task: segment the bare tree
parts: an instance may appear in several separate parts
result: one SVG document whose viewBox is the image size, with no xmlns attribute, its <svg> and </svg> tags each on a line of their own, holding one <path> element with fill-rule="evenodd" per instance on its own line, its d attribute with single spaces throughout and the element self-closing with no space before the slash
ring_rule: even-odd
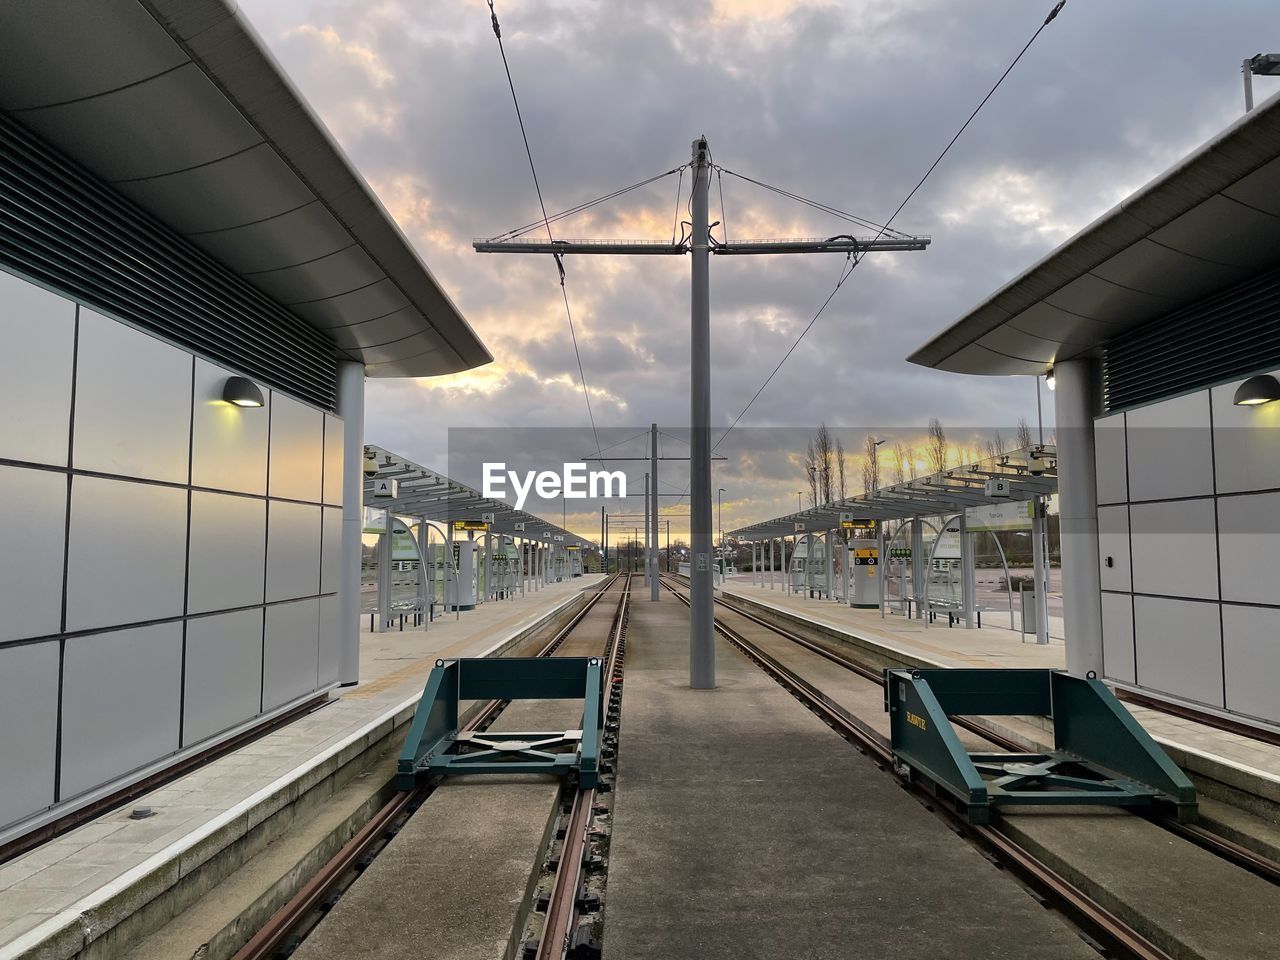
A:
<svg viewBox="0 0 1280 960">
<path fill-rule="evenodd" d="M 929 425 L 929 437 L 927 451 L 930 465 L 935 473 L 940 473 L 946 469 L 948 457 L 948 443 L 944 428 L 938 418 L 931 418 Z"/>
<path fill-rule="evenodd" d="M 988 438 L 984 446 L 984 456 L 988 459 L 998 459 L 1005 451 L 1005 447 L 1003 438 L 1000 431 L 996 430 L 992 436 Z"/>
<path fill-rule="evenodd" d="M 835 454 L 837 469 L 839 499 L 843 500 L 847 497 L 846 488 L 846 457 L 841 438 L 836 438 Z"/>
<path fill-rule="evenodd" d="M 1031 447 L 1033 444 L 1032 434 L 1029 425 L 1024 417 L 1020 417 L 1016 428 L 1015 449 L 1025 449 Z"/>
<path fill-rule="evenodd" d="M 873 435 L 869 435 L 865 438 L 863 447 L 864 461 L 862 469 L 863 491 L 865 495 L 869 496 L 875 493 L 880 487 L 880 476 L 879 443 Z"/>
<path fill-rule="evenodd" d="M 816 507 L 818 502 L 819 484 L 819 473 L 818 458 L 813 440 L 811 437 L 807 445 L 804 464 L 805 478 L 809 491 L 809 499 L 811 507 Z"/>
<path fill-rule="evenodd" d="M 817 492 L 821 498 L 820 502 L 825 504 L 832 501 L 833 460 L 834 450 L 832 435 L 823 422 L 819 427 L 815 438 L 814 445 L 816 457 L 817 479 Z"/>
<path fill-rule="evenodd" d="M 905 483 L 907 478 L 907 470 L 908 454 L 906 449 L 900 441 L 895 441 L 893 453 L 894 458 L 893 462 L 894 470 L 894 482 L 898 484 Z"/>
</svg>

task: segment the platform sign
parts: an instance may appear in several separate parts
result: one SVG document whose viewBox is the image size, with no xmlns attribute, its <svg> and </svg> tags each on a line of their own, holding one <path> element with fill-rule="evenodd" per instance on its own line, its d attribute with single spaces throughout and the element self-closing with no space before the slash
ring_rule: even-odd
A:
<svg viewBox="0 0 1280 960">
<path fill-rule="evenodd" d="M 892 547 L 889 552 L 890 559 L 910 560 L 912 555 L 912 551 L 910 547 Z"/>
<path fill-rule="evenodd" d="M 570 544 L 565 547 L 566 550 L 571 551 L 576 551 L 581 549 L 581 546 L 578 544 Z"/>
<path fill-rule="evenodd" d="M 565 539 L 564 535 L 553 535 L 553 542 L 563 542 Z"/>
<path fill-rule="evenodd" d="M 376 477 L 373 481 L 373 494 L 374 498 L 391 499 L 398 497 L 398 480 L 390 477 Z"/>
<path fill-rule="evenodd" d="M 519 532 L 524 532 L 526 529 L 526 522 L 515 522 L 512 526 L 514 531 Z"/>
<path fill-rule="evenodd" d="M 795 522 L 794 525 L 795 532 L 806 532 L 806 522 Z"/>
<path fill-rule="evenodd" d="M 972 532 L 1021 530 L 1030 528 L 1034 501 L 1013 501 L 970 508 L 966 513 L 966 521 L 967 529 Z"/>
<path fill-rule="evenodd" d="M 362 532 L 375 534 L 387 532 L 389 512 L 382 508 L 363 506 Z"/>
<path fill-rule="evenodd" d="M 454 529 L 457 531 L 487 531 L 489 528 L 489 524 L 482 520 L 454 520 Z"/>
<path fill-rule="evenodd" d="M 840 527 L 845 530 L 858 529 L 865 529 L 874 527 L 876 520 L 864 518 L 857 518 L 853 513 L 841 513 Z"/>
<path fill-rule="evenodd" d="M 698 553 L 696 556 L 696 569 L 700 571 L 705 571 L 709 570 L 709 559 L 707 553 Z"/>
<path fill-rule="evenodd" d="M 938 538 L 933 554 L 933 560 L 957 560 L 961 558 L 961 533 L 959 523 L 955 521 L 945 527 Z"/>
</svg>

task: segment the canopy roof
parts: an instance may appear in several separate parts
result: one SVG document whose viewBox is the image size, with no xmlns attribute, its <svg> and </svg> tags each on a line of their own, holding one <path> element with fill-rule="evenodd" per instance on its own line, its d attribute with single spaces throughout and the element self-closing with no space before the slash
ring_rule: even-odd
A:
<svg viewBox="0 0 1280 960">
<path fill-rule="evenodd" d="M 369 376 L 414 376 L 450 373 L 488 363 L 492 358 L 389 215 L 229 0 L 94 0 L 90 3 L 6 0 L 0 13 L 0 109 L 336 342 L 340 355 L 364 362 Z"/>
<path fill-rule="evenodd" d="M 749 541 L 768 539 L 840 528 L 842 514 L 852 514 L 854 519 L 887 520 L 944 515 L 961 512 L 969 508 L 1030 499 L 1057 492 L 1056 450 L 1051 446 L 1037 445 L 899 484 L 882 487 L 872 494 L 853 497 L 742 527 L 730 532 L 730 536 Z M 1008 482 L 1009 496 L 993 497 L 983 492 L 987 480 L 1003 478 Z"/>
<path fill-rule="evenodd" d="M 910 362 L 949 371 L 973 374 L 1040 374 L 1054 362 L 1091 354 L 1116 334 L 1186 306 L 1280 264 L 1280 95 L 1273 96 L 1088 226 L 912 354 Z"/>
<path fill-rule="evenodd" d="M 504 501 L 484 497 L 476 490 L 374 445 L 366 445 L 366 451 L 373 453 L 379 468 L 375 476 L 365 476 L 363 498 L 364 505 L 388 509 L 394 514 L 444 523 L 460 520 L 481 520 L 485 513 L 495 514 L 490 530 L 511 536 L 546 540 L 561 536 L 565 545 L 596 547 L 594 543 L 533 514 L 514 509 Z M 375 480 L 389 478 L 398 480 L 398 496 L 394 498 L 375 498 L 373 494 Z"/>
</svg>

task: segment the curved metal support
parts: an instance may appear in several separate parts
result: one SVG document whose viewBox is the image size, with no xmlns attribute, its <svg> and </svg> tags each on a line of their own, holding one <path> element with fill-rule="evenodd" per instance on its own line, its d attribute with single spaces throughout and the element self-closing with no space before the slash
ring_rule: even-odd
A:
<svg viewBox="0 0 1280 960">
<path fill-rule="evenodd" d="M 942 533 L 950 522 L 959 518 L 961 514 L 957 513 L 949 516 L 942 524 L 942 530 L 934 526 L 935 534 L 930 550 L 928 562 L 925 568 L 923 599 L 924 608 L 923 617 L 925 629 L 929 626 L 930 602 L 929 594 L 930 580 L 930 573 L 938 544 Z"/>
</svg>

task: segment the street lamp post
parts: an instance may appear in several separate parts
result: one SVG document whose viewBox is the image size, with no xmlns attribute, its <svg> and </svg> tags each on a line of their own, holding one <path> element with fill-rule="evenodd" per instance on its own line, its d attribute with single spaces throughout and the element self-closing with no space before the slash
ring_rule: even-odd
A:
<svg viewBox="0 0 1280 960">
<path fill-rule="evenodd" d="M 802 512 L 802 491 L 797 491 L 797 512 Z"/>
<path fill-rule="evenodd" d="M 722 515 L 722 496 L 726 489 L 724 488 L 718 488 L 717 501 L 717 524 L 719 531 L 719 540 L 722 553 L 723 552 L 724 542 Z"/>
</svg>

